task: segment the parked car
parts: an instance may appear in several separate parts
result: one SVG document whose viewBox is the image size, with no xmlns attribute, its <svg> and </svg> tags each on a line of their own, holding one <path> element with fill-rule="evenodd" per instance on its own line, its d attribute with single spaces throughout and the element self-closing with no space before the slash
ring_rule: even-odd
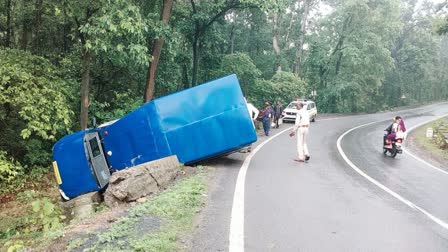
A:
<svg viewBox="0 0 448 252">
<path fill-rule="evenodd" d="M 314 123 L 317 117 L 317 109 L 316 105 L 314 101 L 304 99 L 304 100 L 293 101 L 286 107 L 282 113 L 283 118 L 283 122 L 295 122 L 296 116 L 298 110 L 297 110 L 296 106 L 298 102 L 302 102 L 307 109 L 310 117 L 310 120 Z"/>
</svg>

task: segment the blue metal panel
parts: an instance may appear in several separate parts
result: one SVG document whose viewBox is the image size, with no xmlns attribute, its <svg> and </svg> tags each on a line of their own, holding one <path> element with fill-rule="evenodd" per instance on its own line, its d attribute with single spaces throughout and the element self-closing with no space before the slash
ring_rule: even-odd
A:
<svg viewBox="0 0 448 252">
<path fill-rule="evenodd" d="M 62 182 L 60 187 L 69 198 L 72 198 L 91 191 L 96 191 L 100 189 L 92 173 L 87 160 L 83 141 L 84 139 L 84 134 L 89 131 L 81 131 L 64 137 L 55 144 L 53 148 L 53 159 L 57 162 Z"/>
<path fill-rule="evenodd" d="M 171 155 L 168 144 L 164 135 L 161 131 L 158 120 L 158 116 L 153 102 L 146 104 L 138 109 L 112 124 L 101 129 L 102 136 L 106 153 L 111 151 L 112 155 L 108 157 L 109 164 L 112 168 L 120 170 L 163 157 Z"/>
<path fill-rule="evenodd" d="M 170 147 L 172 153 L 177 155 L 180 161 L 184 163 L 188 163 L 230 151 L 247 145 L 258 140 L 256 136 L 239 83 L 235 75 L 232 75 L 213 81 L 179 92 L 158 99 L 154 101 L 156 105 L 162 129 L 166 134 Z"/>
</svg>

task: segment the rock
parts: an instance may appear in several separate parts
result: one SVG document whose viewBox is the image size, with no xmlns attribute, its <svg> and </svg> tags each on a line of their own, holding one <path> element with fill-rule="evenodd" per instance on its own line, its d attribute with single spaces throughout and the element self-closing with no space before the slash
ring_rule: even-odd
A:
<svg viewBox="0 0 448 252">
<path fill-rule="evenodd" d="M 149 172 L 144 167 L 140 166 L 136 166 L 112 174 L 109 184 L 105 194 L 105 202 L 107 206 L 112 207 L 119 205 L 126 202 L 130 202 L 147 195 L 149 195 L 158 191 L 158 187 L 156 182 Z"/>
<path fill-rule="evenodd" d="M 143 203 L 147 201 L 148 200 L 144 197 L 140 198 L 136 200 L 138 203 Z"/>
<path fill-rule="evenodd" d="M 179 164 L 177 156 L 171 156 L 162 159 L 156 160 L 113 173 L 109 181 L 109 185 L 104 196 L 106 205 L 110 207 L 114 207 L 127 202 L 131 202 L 159 191 L 159 189 L 165 188 L 169 183 L 175 179 L 179 170 Z"/>
<path fill-rule="evenodd" d="M 101 202 L 101 198 L 99 192 L 92 192 L 77 197 L 69 201 L 61 203 L 66 217 L 71 220 L 81 220 L 86 218 L 90 216 L 94 213 L 95 209 L 95 204 Z"/>
<path fill-rule="evenodd" d="M 165 158 L 157 160 L 142 164 L 140 165 L 145 167 L 150 173 L 156 181 L 159 187 L 166 188 L 170 182 L 176 178 L 178 173 L 180 169 L 179 162 L 176 156 L 170 156 Z"/>
</svg>

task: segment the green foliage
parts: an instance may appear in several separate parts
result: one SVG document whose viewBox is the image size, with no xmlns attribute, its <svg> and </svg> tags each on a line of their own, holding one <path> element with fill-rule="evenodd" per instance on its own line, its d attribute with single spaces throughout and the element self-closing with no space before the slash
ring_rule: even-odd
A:
<svg viewBox="0 0 448 252">
<path fill-rule="evenodd" d="M 446 19 L 442 19 L 436 20 L 435 24 L 437 32 L 440 35 L 444 35 L 448 34 L 448 16 L 444 18 Z"/>
<path fill-rule="evenodd" d="M 441 136 L 440 131 L 444 131 L 446 130 L 448 123 L 448 119 L 446 117 L 439 120 L 422 126 L 416 129 L 415 132 L 412 132 L 412 136 L 415 138 L 415 142 L 419 148 L 429 153 L 437 159 L 435 160 L 440 160 L 441 163 L 448 162 L 448 149 L 444 148 L 441 144 L 439 136 Z M 434 132 L 437 137 L 433 138 L 426 138 L 426 132 L 427 128 L 433 128 Z M 442 127 L 445 128 L 445 130 L 442 129 Z"/>
<path fill-rule="evenodd" d="M 434 124 L 434 132 L 435 136 L 433 140 L 435 145 L 441 149 L 448 149 L 448 137 L 447 139 L 448 133 L 448 119 L 446 118 L 444 119 L 442 119 L 435 123 Z"/>
<path fill-rule="evenodd" d="M 26 203 L 31 201 L 36 198 L 37 198 L 38 194 L 33 190 L 25 190 L 27 191 L 19 192 L 17 195 L 17 200 L 18 200 L 23 203 Z"/>
<path fill-rule="evenodd" d="M 23 120 L 27 123 L 24 128 L 15 130 L 25 139 L 31 137 L 32 133 L 43 139 L 54 140 L 57 133 L 63 131 L 67 132 L 71 125 L 71 117 L 73 113 L 67 105 L 63 86 L 65 82 L 59 75 L 55 68 L 46 60 L 18 50 L 0 49 L 0 76 L 2 76 L 0 82 L 0 118 L 11 117 Z"/>
<path fill-rule="evenodd" d="M 283 104 L 288 104 L 292 99 L 297 98 L 301 98 L 305 97 L 305 92 L 307 88 L 307 84 L 302 80 L 291 73 L 285 72 L 280 72 L 275 74 L 271 80 L 258 80 L 255 87 L 250 90 L 248 97 L 249 101 L 255 104 L 259 107 L 263 107 L 264 102 L 267 101 L 271 103 L 271 104 L 276 101 L 279 101 Z"/>
<path fill-rule="evenodd" d="M 232 54 L 224 56 L 221 63 L 220 67 L 218 68 L 216 76 L 219 77 L 226 75 L 232 74 L 236 74 L 240 82 L 241 87 L 243 91 L 243 93 L 248 94 L 250 89 L 252 89 L 261 73 L 257 68 L 250 57 L 246 54 L 240 53 Z"/>
<path fill-rule="evenodd" d="M 135 60 L 140 64 L 147 65 L 149 60 L 148 55 L 148 49 L 146 45 L 145 34 L 148 30 L 147 24 L 143 18 L 138 7 L 131 2 L 123 0 L 115 1 L 114 2 L 103 0 L 94 2 L 88 1 L 74 2 L 70 3 L 72 12 L 68 15 L 72 15 L 76 20 L 83 17 L 88 19 L 86 23 L 80 24 L 79 31 L 85 39 L 83 46 L 85 50 L 92 51 L 98 54 L 104 53 L 120 65 L 130 60 Z M 85 10 L 90 10 L 91 16 L 85 16 Z"/>
<path fill-rule="evenodd" d="M 15 178 L 23 169 L 20 164 L 12 158 L 8 158 L 7 153 L 3 151 L 0 151 L 0 182 L 2 183 L 9 182 Z"/>
<path fill-rule="evenodd" d="M 62 227 L 61 218 L 61 210 L 48 198 L 43 198 L 35 200 L 31 203 L 33 214 L 28 221 L 30 225 L 25 232 L 40 231 L 48 232 L 51 231 L 56 230 Z"/>
<path fill-rule="evenodd" d="M 109 102 L 103 102 L 103 103 L 93 100 L 91 107 L 92 114 L 99 119 L 97 123 L 102 123 L 114 120 L 120 118 L 144 104 L 141 97 L 136 97 L 129 91 L 126 93 L 122 93 L 114 92 L 113 98 L 109 98 Z"/>
<path fill-rule="evenodd" d="M 23 241 L 17 240 L 12 240 L 7 242 L 5 242 L 7 243 L 3 246 L 7 248 L 7 252 L 18 252 L 23 251 L 25 250 L 25 246 Z"/>
</svg>

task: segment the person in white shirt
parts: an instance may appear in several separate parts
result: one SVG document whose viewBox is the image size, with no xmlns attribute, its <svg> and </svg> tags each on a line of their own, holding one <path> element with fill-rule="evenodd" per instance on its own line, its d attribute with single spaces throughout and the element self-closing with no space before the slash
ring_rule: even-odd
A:
<svg viewBox="0 0 448 252">
<path fill-rule="evenodd" d="M 246 103 L 247 108 L 251 119 L 252 119 L 252 123 L 254 127 L 254 130 L 256 130 L 255 124 L 255 120 L 256 120 L 259 114 L 259 110 L 252 104 L 247 102 L 247 100 L 245 96 L 244 99 Z M 238 151 L 242 153 L 251 152 L 251 145 L 250 145 L 246 147 L 239 150 L 241 151 Z"/>
<path fill-rule="evenodd" d="M 291 137 L 295 135 L 297 135 L 297 137 L 298 159 L 295 159 L 295 161 L 304 162 L 310 159 L 309 151 L 307 145 L 306 141 L 309 129 L 310 121 L 308 112 L 304 106 L 304 104 L 300 102 L 298 102 L 296 106 L 297 106 L 298 111 L 295 122 L 295 125 L 292 132 L 290 134 Z"/>
<path fill-rule="evenodd" d="M 255 125 L 254 122 L 257 118 L 259 114 L 259 110 L 252 104 L 247 102 L 246 97 L 245 99 L 246 103 L 249 114 L 252 120 L 252 122 L 255 129 Z"/>
</svg>

